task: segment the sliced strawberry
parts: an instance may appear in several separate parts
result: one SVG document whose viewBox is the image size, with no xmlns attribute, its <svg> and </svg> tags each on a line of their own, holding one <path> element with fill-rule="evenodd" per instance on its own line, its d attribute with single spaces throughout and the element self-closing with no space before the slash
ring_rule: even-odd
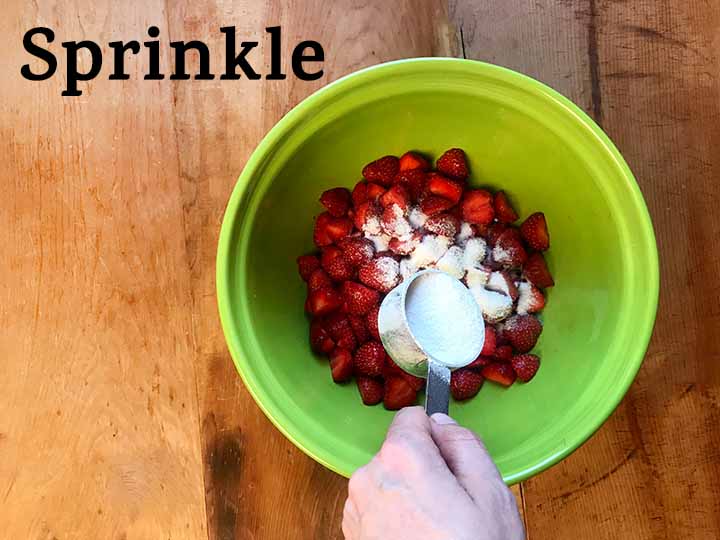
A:
<svg viewBox="0 0 720 540">
<path fill-rule="evenodd" d="M 517 214 L 511 205 L 504 191 L 498 191 L 494 196 L 494 204 L 495 216 L 498 221 L 502 223 L 512 223 L 518 219 L 518 215 Z"/>
<path fill-rule="evenodd" d="M 516 374 L 509 363 L 492 363 L 484 367 L 481 372 L 483 377 L 487 379 L 500 384 L 506 387 L 512 385 L 516 378 Z"/>
<path fill-rule="evenodd" d="M 354 267 L 357 267 L 371 260 L 375 253 L 374 244 L 368 239 L 361 237 L 348 237 L 338 242 L 338 246 L 342 249 L 345 258 L 350 265 Z"/>
<path fill-rule="evenodd" d="M 369 221 L 375 219 L 378 221 L 378 226 L 379 228 L 380 208 L 374 201 L 367 201 L 362 203 L 356 208 L 354 218 L 354 225 L 358 230 L 362 230 Z"/>
<path fill-rule="evenodd" d="M 451 377 L 450 388 L 452 396 L 457 400 L 465 400 L 474 397 L 479 391 L 484 381 L 484 379 L 482 375 L 470 369 L 458 369 L 452 373 Z"/>
<path fill-rule="evenodd" d="M 425 379 L 418 377 L 406 372 L 399 368 L 400 374 L 411 387 L 417 392 L 423 389 L 425 385 Z"/>
<path fill-rule="evenodd" d="M 493 199 L 490 192 L 479 189 L 474 190 L 469 190 L 465 192 L 462 203 L 463 219 L 469 223 L 482 225 L 491 223 L 494 217 Z"/>
<path fill-rule="evenodd" d="M 535 345 L 542 331 L 542 326 L 539 320 L 533 315 L 515 315 L 506 321 L 503 328 L 503 335 L 510 343 L 517 352 L 522 353 L 530 351 Z"/>
<path fill-rule="evenodd" d="M 380 158 L 368 164 L 363 168 L 362 173 L 363 177 L 370 181 L 376 181 L 384 185 L 388 186 L 392 184 L 399 169 L 399 159 L 395 156 L 388 155 Z"/>
<path fill-rule="evenodd" d="M 310 344 L 313 351 L 322 354 L 328 354 L 335 348 L 335 343 L 332 339 L 324 324 L 326 322 L 321 318 L 315 318 L 310 325 Z"/>
<path fill-rule="evenodd" d="M 463 191 L 463 186 L 458 182 L 445 177 L 437 173 L 431 173 L 428 175 L 427 186 L 427 190 L 432 194 L 451 201 L 456 204 L 460 201 Z"/>
<path fill-rule="evenodd" d="M 396 184 L 386 191 L 380 198 L 380 204 L 384 207 L 388 207 L 394 204 L 401 208 L 404 212 L 409 207 L 410 195 L 406 187 L 401 184 Z"/>
<path fill-rule="evenodd" d="M 528 382 L 534 377 L 539 368 L 540 363 L 540 359 L 538 356 L 531 354 L 523 354 L 512 357 L 511 365 L 517 376 L 517 378 L 523 382 Z"/>
<path fill-rule="evenodd" d="M 519 298 L 517 306 L 517 313 L 520 314 L 535 313 L 541 311 L 545 305 L 545 298 L 542 292 L 530 282 L 524 281 L 519 283 Z"/>
<path fill-rule="evenodd" d="M 360 346 L 355 353 L 354 358 L 354 368 L 356 373 L 370 377 L 379 377 L 382 375 L 385 361 L 385 351 L 383 347 L 379 342 L 373 341 L 369 341 Z"/>
<path fill-rule="evenodd" d="M 525 262 L 527 258 L 527 253 L 522 243 L 518 230 L 513 228 L 508 228 L 498 237 L 492 252 L 493 260 L 506 268 L 516 268 L 522 266 Z"/>
<path fill-rule="evenodd" d="M 351 196 L 354 208 L 357 208 L 361 204 L 367 201 L 368 197 L 367 194 L 368 188 L 368 184 L 365 180 L 360 180 L 355 186 L 352 192 Z"/>
<path fill-rule="evenodd" d="M 351 203 L 351 194 L 349 190 L 345 188 L 338 187 L 327 190 L 323 192 L 320 198 L 320 202 L 327 210 L 330 214 L 336 217 L 342 217 L 346 215 Z"/>
<path fill-rule="evenodd" d="M 437 170 L 442 173 L 455 179 L 464 180 L 468 177 L 469 173 L 465 152 L 461 149 L 457 148 L 453 148 L 448 150 L 437 159 L 436 166 Z"/>
<path fill-rule="evenodd" d="M 326 315 L 340 308 L 344 299 L 336 290 L 331 287 L 323 287 L 309 292 L 306 304 L 306 310 L 313 316 L 317 317 Z"/>
<path fill-rule="evenodd" d="M 403 377 L 390 377 L 385 380 L 385 391 L 383 401 L 385 408 L 389 410 L 397 410 L 405 407 L 414 405 L 417 398 L 417 393 Z"/>
<path fill-rule="evenodd" d="M 452 201 L 438 196 L 431 196 L 433 195 L 421 198 L 420 205 L 422 212 L 428 216 L 431 216 L 438 213 L 444 212 L 451 208 L 454 204 Z"/>
<path fill-rule="evenodd" d="M 299 273 L 302 279 L 307 282 L 314 271 L 320 267 L 320 262 L 317 256 L 311 255 L 302 255 L 296 259 L 297 264 Z"/>
<path fill-rule="evenodd" d="M 522 237 L 530 248 L 539 251 L 546 251 L 549 247 L 549 235 L 545 217 L 542 212 L 536 212 L 529 216 L 520 226 L 520 230 Z"/>
<path fill-rule="evenodd" d="M 474 370 L 479 371 L 488 364 L 492 363 L 493 359 L 487 356 L 479 355 L 473 362 L 466 366 L 466 369 L 470 369 Z"/>
<path fill-rule="evenodd" d="M 353 224 L 351 220 L 347 218 L 341 218 L 331 217 L 326 226 L 326 232 L 333 242 L 336 242 L 348 236 L 352 232 Z"/>
<path fill-rule="evenodd" d="M 509 345 L 499 345 L 495 351 L 494 358 L 500 361 L 510 361 L 513 354 L 512 347 Z"/>
<path fill-rule="evenodd" d="M 333 280 L 340 281 L 344 281 L 352 278 L 355 275 L 353 269 L 344 256 L 343 252 L 340 248 L 333 246 L 328 246 L 323 251 L 321 257 L 321 263 L 322 267 Z"/>
<path fill-rule="evenodd" d="M 358 376 L 356 382 L 363 403 L 370 406 L 378 404 L 383 400 L 384 392 L 384 386 L 382 382 L 373 378 L 362 376 Z"/>
<path fill-rule="evenodd" d="M 488 289 L 504 293 L 509 296 L 514 303 L 518 298 L 518 290 L 512 278 L 507 271 L 500 270 L 492 272 L 486 285 Z"/>
<path fill-rule="evenodd" d="M 342 348 L 336 347 L 330 355 L 330 366 L 333 380 L 337 383 L 345 382 L 351 379 L 353 372 L 353 365 L 352 352 Z"/>
<path fill-rule="evenodd" d="M 542 288 L 546 288 L 554 286 L 554 280 L 548 269 L 542 253 L 536 252 L 529 255 L 523 267 L 523 273 L 528 280 L 538 287 Z"/>
<path fill-rule="evenodd" d="M 361 345 L 369 340 L 371 336 L 366 324 L 364 317 L 355 315 L 351 315 L 347 317 L 358 344 Z"/>
<path fill-rule="evenodd" d="M 495 329 L 491 326 L 485 324 L 485 339 L 483 347 L 480 353 L 481 356 L 491 356 L 495 353 L 496 347 L 496 333 Z"/>
<path fill-rule="evenodd" d="M 314 227 L 313 240 L 316 246 L 321 247 L 331 245 L 333 241 L 328 232 L 327 228 L 331 220 L 335 219 L 333 216 L 326 212 L 317 216 Z"/>
<path fill-rule="evenodd" d="M 422 234 L 419 230 L 412 233 L 411 238 L 402 239 L 396 238 L 392 238 L 388 244 L 388 248 L 393 254 L 402 256 L 410 254 L 422 239 Z"/>
<path fill-rule="evenodd" d="M 506 224 L 500 223 L 491 223 L 487 228 L 486 238 L 489 245 L 494 246 L 497 240 L 502 233 L 508 228 Z"/>
<path fill-rule="evenodd" d="M 379 184 L 371 182 L 367 184 L 367 200 L 372 201 L 378 201 L 382 195 L 386 192 L 386 189 Z"/>
<path fill-rule="evenodd" d="M 365 315 L 379 303 L 379 292 L 369 288 L 362 284 L 350 281 L 345 281 L 342 285 L 341 289 L 344 302 L 348 313 L 355 315 Z"/>
<path fill-rule="evenodd" d="M 357 341 L 348 317 L 342 313 L 336 312 L 329 316 L 326 320 L 325 327 L 337 346 L 351 351 L 357 349 Z"/>
<path fill-rule="evenodd" d="M 381 225 L 384 232 L 391 237 L 403 238 L 412 235 L 413 229 L 408 220 L 403 209 L 394 204 L 384 209 L 381 218 Z"/>
<path fill-rule="evenodd" d="M 407 152 L 401 156 L 399 160 L 399 170 L 400 172 L 417 169 L 425 171 L 430 168 L 430 163 L 425 158 L 418 154 L 413 152 Z"/>
<path fill-rule="evenodd" d="M 413 201 L 416 201 L 421 194 L 425 191 L 427 180 L 427 175 L 423 170 L 413 169 L 414 170 L 401 171 L 396 179 L 397 183 L 406 187 Z"/>
<path fill-rule="evenodd" d="M 395 287 L 400 281 L 399 263 L 394 259 L 390 257 L 379 257 L 360 267 L 358 276 L 361 282 L 366 285 L 381 292 L 387 293 Z"/>
<path fill-rule="evenodd" d="M 378 318 L 379 306 L 376 306 L 367 314 L 366 319 L 366 325 L 369 332 L 372 337 L 379 341 L 380 337 L 378 327 Z"/>
<path fill-rule="evenodd" d="M 403 377 L 404 371 L 394 362 L 390 356 L 386 354 L 384 366 L 383 371 L 382 377 L 386 379 L 392 377 Z"/>
<path fill-rule="evenodd" d="M 308 280 L 307 284 L 309 292 L 311 291 L 326 287 L 332 287 L 333 283 L 331 277 L 321 268 L 317 268 L 312 274 Z"/>
<path fill-rule="evenodd" d="M 447 237 L 454 239 L 460 228 L 460 220 L 456 217 L 448 213 L 442 213 L 430 216 L 426 221 L 424 227 L 427 230 L 438 235 Z"/>
</svg>

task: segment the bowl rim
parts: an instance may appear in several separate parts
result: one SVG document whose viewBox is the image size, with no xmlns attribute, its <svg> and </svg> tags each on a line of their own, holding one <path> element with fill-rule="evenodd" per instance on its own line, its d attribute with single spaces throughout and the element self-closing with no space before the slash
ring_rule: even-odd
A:
<svg viewBox="0 0 720 540">
<path fill-rule="evenodd" d="M 339 94 L 366 80 L 388 71 L 392 72 L 420 64 L 429 67 L 451 66 L 482 70 L 507 83 L 522 86 L 529 92 L 541 94 L 555 102 L 596 137 L 612 158 L 634 201 L 639 213 L 637 217 L 642 224 L 635 237 L 648 249 L 645 270 L 646 301 L 642 311 L 645 315 L 641 326 L 635 329 L 638 354 L 632 366 L 626 370 L 613 392 L 609 393 L 596 418 L 564 444 L 561 450 L 555 450 L 545 459 L 514 474 L 503 476 L 504 481 L 509 484 L 520 482 L 554 465 L 572 453 L 589 439 L 612 414 L 627 392 L 643 362 L 655 324 L 659 294 L 659 259 L 652 221 L 637 181 L 623 157 L 605 132 L 581 109 L 570 100 L 552 88 L 528 76 L 510 69 L 481 61 L 457 58 L 421 57 L 396 60 L 375 65 L 350 73 L 319 89 L 304 99 L 280 119 L 266 134 L 252 153 L 235 184 L 225 210 L 219 236 L 216 260 L 216 290 L 219 314 L 225 340 L 236 368 L 245 386 L 258 406 L 275 427 L 298 448 L 311 458 L 339 474 L 348 477 L 352 472 L 324 458 L 311 442 L 298 430 L 292 428 L 292 421 L 274 402 L 258 380 L 243 367 L 248 362 L 243 354 L 231 306 L 230 281 L 230 257 L 234 227 L 243 203 L 252 194 L 252 179 L 263 164 L 269 151 L 282 140 L 285 134 L 294 129 L 316 102 Z"/>
</svg>

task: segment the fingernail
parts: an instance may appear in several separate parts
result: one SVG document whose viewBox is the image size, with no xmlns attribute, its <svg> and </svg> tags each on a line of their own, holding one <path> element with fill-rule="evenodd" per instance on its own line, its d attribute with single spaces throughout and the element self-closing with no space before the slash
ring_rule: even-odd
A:
<svg viewBox="0 0 720 540">
<path fill-rule="evenodd" d="M 436 413 L 431 416 L 432 420 L 438 424 L 445 425 L 455 425 L 458 423 L 454 419 L 447 415 L 442 413 Z"/>
</svg>

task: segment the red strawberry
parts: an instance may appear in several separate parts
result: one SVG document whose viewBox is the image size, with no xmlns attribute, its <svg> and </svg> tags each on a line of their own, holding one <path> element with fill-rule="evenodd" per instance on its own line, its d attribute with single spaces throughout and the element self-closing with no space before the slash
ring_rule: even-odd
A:
<svg viewBox="0 0 720 540">
<path fill-rule="evenodd" d="M 439 172 L 456 179 L 463 180 L 467 178 L 469 174 L 465 152 L 461 149 L 457 148 L 452 148 L 440 156 L 436 163 L 436 167 Z"/>
<path fill-rule="evenodd" d="M 513 268 L 522 266 L 525 262 L 527 258 L 527 253 L 523 246 L 519 232 L 513 228 L 508 228 L 498 237 L 492 252 L 493 260 L 506 268 Z"/>
<path fill-rule="evenodd" d="M 400 281 L 399 263 L 391 257 L 379 257 L 364 265 L 359 270 L 359 278 L 362 283 L 376 290 L 386 293 L 395 287 Z"/>
<path fill-rule="evenodd" d="M 420 202 L 420 206 L 423 213 L 429 216 L 439 213 L 444 212 L 452 207 L 454 203 L 452 201 L 436 196 L 425 196 Z"/>
<path fill-rule="evenodd" d="M 355 186 L 352 192 L 351 196 L 354 208 L 356 208 L 361 204 L 367 201 L 367 197 L 368 183 L 361 179 Z"/>
<path fill-rule="evenodd" d="M 321 354 L 329 354 L 334 349 L 335 344 L 324 325 L 324 319 L 314 319 L 310 325 L 310 343 L 312 350 L 313 350 Z"/>
<path fill-rule="evenodd" d="M 495 353 L 496 345 L 496 332 L 493 326 L 485 325 L 485 339 L 483 347 L 479 355 L 486 356 L 491 356 Z"/>
<path fill-rule="evenodd" d="M 337 281 L 344 281 L 352 278 L 354 274 L 352 267 L 345 258 L 341 249 L 334 246 L 329 246 L 324 249 L 321 256 L 321 264 L 323 268 L 331 278 Z"/>
<path fill-rule="evenodd" d="M 403 237 L 411 234 L 413 230 L 405 215 L 405 213 L 398 205 L 393 205 L 388 207 L 383 211 L 381 219 L 381 226 L 385 233 L 392 237 Z"/>
<path fill-rule="evenodd" d="M 425 384 L 425 379 L 415 376 L 406 372 L 399 368 L 400 374 L 411 387 L 417 392 L 424 388 Z"/>
<path fill-rule="evenodd" d="M 320 262 L 317 256 L 311 255 L 303 255 L 299 257 L 296 260 L 298 268 L 298 271 L 302 279 L 307 282 L 314 271 L 320 267 Z"/>
<path fill-rule="evenodd" d="M 529 255 L 523 267 L 523 273 L 528 280 L 538 287 L 545 288 L 554 286 L 554 281 L 548 269 L 542 253 L 536 252 Z"/>
<path fill-rule="evenodd" d="M 500 270 L 492 272 L 486 285 L 486 288 L 497 292 L 501 292 L 511 297 L 512 301 L 515 302 L 518 298 L 518 290 L 513 279 L 507 271 Z"/>
<path fill-rule="evenodd" d="M 484 367 L 492 362 L 492 358 L 485 356 L 479 355 L 473 362 L 466 366 L 466 369 L 470 369 L 474 370 L 479 371 Z"/>
<path fill-rule="evenodd" d="M 491 223 L 487 228 L 486 239 L 489 245 L 494 246 L 497 240 L 502 233 L 508 228 L 506 224 L 500 223 Z"/>
<path fill-rule="evenodd" d="M 378 327 L 378 318 L 379 306 L 376 306 L 367 314 L 366 319 L 366 325 L 369 332 L 371 336 L 380 341 L 380 337 Z"/>
<path fill-rule="evenodd" d="M 352 351 L 357 348 L 357 341 L 349 320 L 345 315 L 336 312 L 327 318 L 325 322 L 325 327 L 335 343 L 338 347 Z"/>
<path fill-rule="evenodd" d="M 384 388 L 383 383 L 376 379 L 362 376 L 358 376 L 356 382 L 363 403 L 370 406 L 378 404 L 383 400 L 384 392 Z"/>
<path fill-rule="evenodd" d="M 388 244 L 388 248 L 393 254 L 402 256 L 410 254 L 421 240 L 423 236 L 421 232 L 416 230 L 412 234 L 410 238 L 402 240 L 398 238 L 392 238 Z"/>
<path fill-rule="evenodd" d="M 430 163 L 425 158 L 418 154 L 413 152 L 407 152 L 401 156 L 399 160 L 399 170 L 400 172 L 419 169 L 424 171 L 430 169 Z"/>
<path fill-rule="evenodd" d="M 321 268 L 316 269 L 307 281 L 308 290 L 313 291 L 325 287 L 332 287 L 333 283 L 331 277 Z"/>
<path fill-rule="evenodd" d="M 546 251 L 549 247 L 549 235 L 544 214 L 541 212 L 536 212 L 529 216 L 521 225 L 520 230 L 522 237 L 530 248 L 539 251 Z"/>
<path fill-rule="evenodd" d="M 330 366 L 333 380 L 337 383 L 345 382 L 351 379 L 353 371 L 352 353 L 348 350 L 342 348 L 336 347 L 330 355 Z"/>
<path fill-rule="evenodd" d="M 373 341 L 369 341 L 360 346 L 355 353 L 354 360 L 354 367 L 356 373 L 370 377 L 379 377 L 382 375 L 385 361 L 385 351 L 383 347 L 379 342 Z"/>
<path fill-rule="evenodd" d="M 478 189 L 466 191 L 462 201 L 463 219 L 469 223 L 482 225 L 491 223 L 494 217 L 494 212 L 492 195 L 488 191 Z"/>
<path fill-rule="evenodd" d="M 363 177 L 370 181 L 376 181 L 384 185 L 388 186 L 392 184 L 399 169 L 399 159 L 395 156 L 388 155 L 380 158 L 368 164 L 363 168 L 362 173 Z"/>
<path fill-rule="evenodd" d="M 460 228 L 460 222 L 458 218 L 448 213 L 442 213 L 430 216 L 427 220 L 424 226 L 425 229 L 440 236 L 445 236 L 454 239 Z"/>
<path fill-rule="evenodd" d="M 339 292 L 331 287 L 323 287 L 309 292 L 306 304 L 306 310 L 312 315 L 316 317 L 328 314 L 338 309 L 342 305 L 343 299 Z"/>
<path fill-rule="evenodd" d="M 334 217 L 329 212 L 324 212 L 317 217 L 314 232 L 314 238 L 315 244 L 319 247 L 324 247 L 348 235 L 352 230 L 352 223 L 349 219 Z"/>
<path fill-rule="evenodd" d="M 497 347 L 495 351 L 494 358 L 500 361 L 509 361 L 513 354 L 512 347 L 509 345 L 502 345 Z"/>
<path fill-rule="evenodd" d="M 348 318 L 351 327 L 356 339 L 357 343 L 361 345 L 369 340 L 371 336 L 369 331 L 367 328 L 365 319 L 361 316 L 351 315 Z"/>
<path fill-rule="evenodd" d="M 376 183 L 367 183 L 367 199 L 371 201 L 377 201 L 386 191 L 386 189 L 380 185 Z"/>
<path fill-rule="evenodd" d="M 342 217 L 346 215 L 351 203 L 351 194 L 349 189 L 339 187 L 324 191 L 320 197 L 320 201 L 330 214 L 336 217 Z"/>
<path fill-rule="evenodd" d="M 484 381 L 483 375 L 469 369 L 458 369 L 452 373 L 451 377 L 450 388 L 452 396 L 457 400 L 465 400 L 474 397 L 479 391 Z"/>
<path fill-rule="evenodd" d="M 534 377 L 539 368 L 540 360 L 538 356 L 531 354 L 523 354 L 512 357 L 511 364 L 513 369 L 517 375 L 517 378 L 523 382 L 528 382 Z"/>
<path fill-rule="evenodd" d="M 385 391 L 383 401 L 385 408 L 389 410 L 397 410 L 415 404 L 417 397 L 417 393 L 403 377 L 390 377 L 385 380 Z"/>
<path fill-rule="evenodd" d="M 379 293 L 359 283 L 349 281 L 345 281 L 342 285 L 342 294 L 348 314 L 361 315 L 365 315 L 379 303 Z"/>
<path fill-rule="evenodd" d="M 530 282 L 522 281 L 519 286 L 519 298 L 517 306 L 517 313 L 521 314 L 534 313 L 541 311 L 545 305 L 545 298 L 542 292 Z"/>
<path fill-rule="evenodd" d="M 437 173 L 431 173 L 428 175 L 427 186 L 427 190 L 434 195 L 438 196 L 451 201 L 455 204 L 459 202 L 462 196 L 463 186 L 458 182 L 445 177 Z"/>
<path fill-rule="evenodd" d="M 504 386 L 511 386 L 517 377 L 510 364 L 496 362 L 498 363 L 492 363 L 484 367 L 481 372 L 483 377 Z"/>
<path fill-rule="evenodd" d="M 383 371 L 382 377 L 386 379 L 392 377 L 403 377 L 404 371 L 394 362 L 390 356 L 386 354 L 384 366 Z"/>
<path fill-rule="evenodd" d="M 427 178 L 427 174 L 422 170 L 414 169 L 400 172 L 396 180 L 397 183 L 406 187 L 413 200 L 417 200 L 420 195 L 425 189 Z"/>
<path fill-rule="evenodd" d="M 383 207 L 389 207 L 394 204 L 395 204 L 405 211 L 409 205 L 410 195 L 406 187 L 401 184 L 396 184 L 385 192 L 380 198 L 380 202 Z"/>
<path fill-rule="evenodd" d="M 354 225 L 358 230 L 362 230 L 364 225 L 371 219 L 380 219 L 380 210 L 377 204 L 371 201 L 367 201 L 362 203 L 356 208 L 354 218 Z"/>
<path fill-rule="evenodd" d="M 504 191 L 498 191 L 494 197 L 494 204 L 495 216 L 498 221 L 502 223 L 511 223 L 517 220 L 518 216 L 508 200 Z"/>
<path fill-rule="evenodd" d="M 349 237 L 340 241 L 338 244 L 342 250 L 345 258 L 351 266 L 356 267 L 361 265 L 369 261 L 373 258 L 375 252 L 374 245 L 370 240 L 362 237 Z"/>
<path fill-rule="evenodd" d="M 542 326 L 539 320 L 533 315 L 515 315 L 506 321 L 503 328 L 503 334 L 517 352 L 524 353 L 530 351 L 535 345 L 542 331 Z"/>
</svg>

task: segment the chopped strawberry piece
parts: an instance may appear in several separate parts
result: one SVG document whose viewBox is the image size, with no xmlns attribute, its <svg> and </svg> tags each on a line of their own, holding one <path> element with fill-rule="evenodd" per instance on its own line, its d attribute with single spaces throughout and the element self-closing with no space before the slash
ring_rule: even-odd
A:
<svg viewBox="0 0 720 540">
<path fill-rule="evenodd" d="M 314 271 L 320 267 L 320 262 L 317 256 L 311 255 L 303 255 L 299 257 L 296 260 L 298 268 L 298 271 L 302 279 L 307 282 Z"/>
<path fill-rule="evenodd" d="M 401 278 L 399 268 L 399 263 L 394 259 L 390 257 L 379 257 L 360 267 L 358 276 L 361 282 L 366 285 L 381 292 L 386 293 L 393 289 L 399 283 Z"/>
<path fill-rule="evenodd" d="M 348 317 L 342 313 L 336 312 L 329 316 L 326 320 L 325 327 L 337 346 L 351 351 L 357 349 L 357 341 Z"/>
<path fill-rule="evenodd" d="M 480 353 L 481 356 L 491 356 L 495 353 L 496 345 L 496 333 L 495 329 L 491 326 L 485 324 L 485 339 L 483 347 Z"/>
<path fill-rule="evenodd" d="M 525 262 L 527 258 L 527 253 L 522 243 L 519 232 L 513 228 L 508 228 L 498 237 L 492 252 L 493 260 L 506 268 L 516 268 L 522 266 Z"/>
<path fill-rule="evenodd" d="M 370 406 L 378 404 L 383 400 L 384 392 L 384 386 L 382 382 L 373 378 L 362 376 L 358 376 L 356 382 L 363 403 Z"/>
<path fill-rule="evenodd" d="M 479 189 L 466 191 L 462 203 L 463 219 L 469 223 L 482 225 L 491 223 L 494 217 L 493 199 L 490 192 Z"/>
<path fill-rule="evenodd" d="M 347 236 L 352 232 L 353 224 L 351 220 L 347 218 L 338 218 L 332 217 L 326 226 L 326 232 L 334 243 Z"/>
<path fill-rule="evenodd" d="M 354 360 L 354 365 L 355 371 L 359 374 L 371 377 L 380 377 L 383 372 L 386 352 L 383 347 L 379 342 L 373 341 L 369 341 L 360 346 L 355 353 Z"/>
<path fill-rule="evenodd" d="M 385 391 L 383 401 L 385 408 L 389 410 L 397 410 L 414 404 L 417 398 L 417 393 L 403 377 L 390 377 L 385 380 Z"/>
<path fill-rule="evenodd" d="M 423 235 L 419 230 L 412 233 L 411 238 L 402 239 L 396 238 L 392 238 L 388 244 L 388 248 L 393 254 L 402 256 L 410 254 L 421 240 Z"/>
<path fill-rule="evenodd" d="M 423 389 L 425 385 L 425 379 L 418 377 L 406 372 L 399 368 L 400 372 L 400 376 L 404 378 L 407 383 L 417 392 Z"/>
<path fill-rule="evenodd" d="M 342 348 L 336 347 L 330 355 L 330 366 L 333 380 L 337 383 L 345 382 L 351 379 L 353 372 L 352 352 Z"/>
<path fill-rule="evenodd" d="M 503 293 L 509 296 L 514 303 L 518 298 L 518 290 L 512 278 L 507 271 L 501 270 L 492 272 L 486 285 L 488 289 Z"/>
<path fill-rule="evenodd" d="M 331 278 L 337 281 L 344 281 L 352 278 L 355 275 L 353 269 L 344 256 L 342 251 L 340 248 L 333 246 L 328 246 L 323 251 L 321 257 L 321 264 L 323 268 Z"/>
<path fill-rule="evenodd" d="M 412 234 L 413 229 L 406 216 L 404 210 L 396 205 L 394 204 L 388 207 L 383 211 L 381 219 L 381 225 L 384 232 L 391 237 L 406 237 Z"/>
<path fill-rule="evenodd" d="M 416 201 L 421 194 L 425 191 L 427 180 L 427 174 L 422 170 L 414 169 L 400 172 L 396 180 L 397 183 L 406 187 L 413 201 Z"/>
<path fill-rule="evenodd" d="M 351 203 L 351 194 L 348 189 L 339 187 L 327 190 L 321 195 L 320 200 L 321 204 L 325 207 L 330 214 L 336 217 L 342 217 L 346 215 Z"/>
<path fill-rule="evenodd" d="M 371 260 L 375 253 L 374 244 L 368 239 L 361 237 L 349 237 L 340 241 L 338 245 L 342 250 L 345 258 L 350 265 L 354 267 L 357 267 Z"/>
<path fill-rule="evenodd" d="M 438 235 L 454 239 L 460 228 L 460 222 L 458 218 L 448 213 L 443 213 L 430 216 L 425 223 L 424 228 L 429 231 Z"/>
<path fill-rule="evenodd" d="M 324 325 L 324 320 L 320 318 L 315 318 L 310 325 L 310 344 L 313 351 L 322 354 L 329 354 L 334 349 L 335 344 Z"/>
<path fill-rule="evenodd" d="M 524 281 L 519 283 L 519 298 L 517 306 L 517 313 L 520 314 L 535 313 L 541 311 L 545 305 L 545 298 L 542 292 L 530 282 Z"/>
<path fill-rule="evenodd" d="M 344 298 L 334 289 L 330 287 L 323 287 L 309 292 L 306 304 L 306 309 L 311 315 L 316 317 L 328 314 L 340 308 Z"/>
<path fill-rule="evenodd" d="M 378 225 L 379 227 L 380 210 L 377 204 L 371 201 L 367 201 L 362 203 L 356 208 L 354 218 L 354 225 L 358 230 L 362 230 L 369 220 L 376 219 L 378 220 Z"/>
<path fill-rule="evenodd" d="M 466 366 L 466 369 L 470 369 L 474 370 L 479 371 L 484 367 L 493 362 L 492 358 L 483 355 L 479 355 L 473 362 Z"/>
<path fill-rule="evenodd" d="M 427 190 L 434 195 L 438 196 L 451 201 L 455 204 L 459 202 L 462 196 L 463 186 L 458 182 L 445 177 L 437 173 L 431 173 L 428 175 L 427 186 Z"/>
<path fill-rule="evenodd" d="M 509 361 L 513 354 L 512 347 L 509 345 L 499 345 L 495 351 L 494 358 L 500 361 Z"/>
<path fill-rule="evenodd" d="M 316 246 L 321 247 L 327 246 L 332 244 L 333 240 L 328 233 L 327 228 L 328 225 L 333 218 L 329 213 L 325 212 L 317 216 L 314 227 L 313 240 Z"/>
<path fill-rule="evenodd" d="M 486 238 L 489 245 L 494 246 L 497 240 L 502 233 L 508 228 L 506 224 L 500 223 L 491 223 L 487 228 Z"/>
<path fill-rule="evenodd" d="M 523 267 L 523 273 L 528 280 L 538 287 L 542 288 L 546 288 L 554 286 L 554 281 L 548 269 L 542 253 L 537 252 L 530 254 Z"/>
<path fill-rule="evenodd" d="M 308 280 L 307 285 L 309 290 L 311 291 L 326 287 L 332 287 L 333 283 L 331 277 L 321 268 L 317 268 L 312 274 Z"/>
<path fill-rule="evenodd" d="M 549 247 L 549 235 L 544 214 L 541 212 L 536 212 L 529 216 L 521 225 L 520 230 L 522 237 L 530 248 L 539 251 L 546 251 Z"/>
<path fill-rule="evenodd" d="M 386 189 L 379 184 L 371 182 L 367 184 L 367 199 L 370 201 L 378 201 L 382 195 L 386 192 Z"/>
<path fill-rule="evenodd" d="M 422 212 L 428 216 L 447 211 L 455 204 L 452 201 L 438 196 L 426 196 L 420 201 L 420 205 Z"/>
<path fill-rule="evenodd" d="M 360 180 L 355 186 L 352 192 L 351 196 L 354 208 L 357 208 L 361 204 L 367 201 L 368 197 L 367 194 L 368 188 L 368 184 L 365 180 Z"/>
<path fill-rule="evenodd" d="M 399 171 L 402 172 L 410 170 L 415 170 L 417 169 L 425 171 L 430 168 L 430 163 L 425 158 L 418 154 L 413 152 L 407 152 L 401 156 L 399 160 Z"/>
<path fill-rule="evenodd" d="M 464 180 L 468 177 L 469 173 L 465 152 L 461 149 L 457 148 L 452 148 L 441 155 L 436 162 L 436 167 L 439 172 L 456 179 Z"/>
<path fill-rule="evenodd" d="M 392 377 L 403 377 L 404 371 L 394 362 L 390 356 L 386 354 L 384 366 L 383 371 L 382 377 L 386 379 Z"/>
<path fill-rule="evenodd" d="M 342 295 L 348 313 L 356 315 L 365 315 L 379 303 L 379 294 L 378 292 L 359 283 L 349 281 L 345 281 L 342 285 Z"/>
<path fill-rule="evenodd" d="M 350 315 L 348 318 L 349 322 L 358 344 L 361 345 L 369 340 L 371 336 L 366 324 L 364 317 L 355 315 Z"/>
<path fill-rule="evenodd" d="M 371 336 L 375 338 L 376 340 L 380 340 L 378 325 L 378 318 L 379 306 L 375 306 L 367 315 L 366 318 L 366 322 L 367 328 Z"/>
<path fill-rule="evenodd" d="M 502 223 L 512 223 L 518 219 L 518 215 L 517 214 L 511 205 L 504 191 L 498 191 L 494 197 L 494 204 L 495 216 L 498 221 Z"/>
<path fill-rule="evenodd" d="M 380 198 L 380 202 L 383 207 L 389 207 L 394 204 L 404 210 L 408 208 L 410 199 L 410 195 L 406 187 L 401 184 L 396 184 L 385 192 Z"/>
<path fill-rule="evenodd" d="M 388 155 L 380 158 L 368 164 L 363 168 L 362 173 L 363 177 L 370 181 L 376 181 L 384 185 L 388 186 L 392 184 L 399 169 L 399 159 L 395 156 Z"/>
<path fill-rule="evenodd" d="M 512 385 L 516 378 L 516 375 L 510 364 L 506 363 L 501 363 L 492 363 L 484 367 L 481 372 L 483 377 L 487 379 L 500 384 L 506 387 Z"/>
<path fill-rule="evenodd" d="M 470 369 L 458 369 L 452 373 L 451 377 L 450 388 L 452 396 L 457 400 L 465 400 L 474 397 L 479 391 L 484 381 L 484 379 L 482 375 Z"/>
<path fill-rule="evenodd" d="M 531 354 L 523 354 L 512 357 L 511 364 L 513 369 L 517 375 L 517 378 L 523 382 L 528 382 L 534 377 L 539 368 L 540 360 L 538 356 Z"/>
<path fill-rule="evenodd" d="M 535 345 L 542 331 L 542 326 L 539 320 L 533 315 L 516 315 L 507 320 L 503 327 L 503 334 L 517 352 L 522 353 L 530 351 Z"/>
</svg>

